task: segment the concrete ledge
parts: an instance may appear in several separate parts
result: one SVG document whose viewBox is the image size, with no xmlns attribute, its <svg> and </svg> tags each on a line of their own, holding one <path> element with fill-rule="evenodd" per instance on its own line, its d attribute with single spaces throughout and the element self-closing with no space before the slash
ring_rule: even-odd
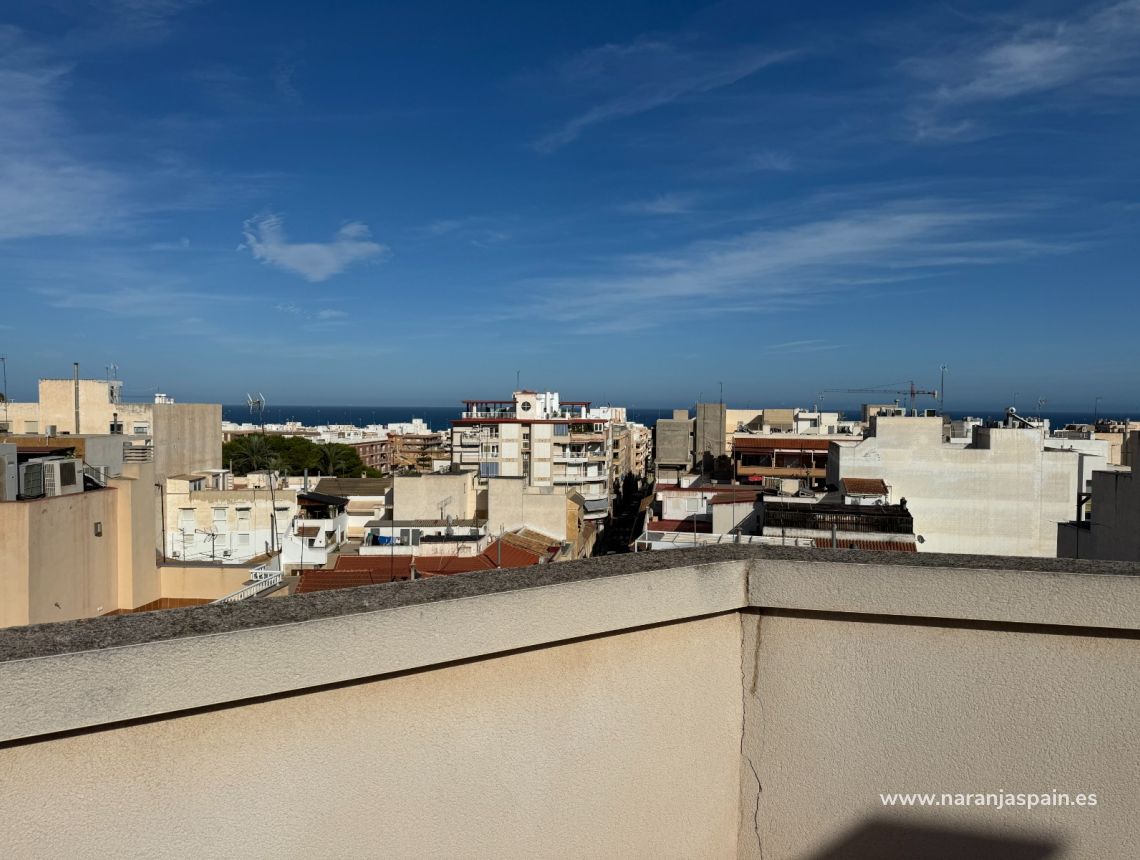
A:
<svg viewBox="0 0 1140 860">
<path fill-rule="evenodd" d="M 1005 569 L 896 564 L 867 559 L 809 563 L 770 559 L 749 562 L 749 605 L 758 608 L 883 615 L 940 620 L 1084 627 L 1140 631 L 1140 579 L 1134 575 L 1028 569 L 1021 558 L 1008 560 Z"/>
<path fill-rule="evenodd" d="M 806 571 L 816 562 L 842 565 L 845 569 L 862 570 L 868 565 L 944 571 L 948 568 L 1140 577 L 1140 563 L 913 553 L 878 553 L 836 549 L 808 549 L 735 545 L 619 555 L 530 568 L 441 577 L 412 583 L 398 583 L 295 596 L 287 600 L 254 600 L 230 604 L 0 629 L 0 662 L 278 625 L 578 581 L 733 560 L 796 562 Z"/>
<path fill-rule="evenodd" d="M 485 576 L 464 577 L 459 585 L 444 590 L 450 597 L 273 625 L 259 626 L 24 659 L 0 662 L 0 742 L 298 691 L 601 634 L 739 610 L 747 601 L 746 568 L 739 561 L 547 582 L 543 576 L 523 588 L 513 576 L 514 588 L 461 593 Z M 290 603 L 296 598 L 265 603 Z"/>
<path fill-rule="evenodd" d="M 1131 564 L 729 546 L 619 556 L 525 569 L 472 574 L 291 597 L 0 630 L 0 741 L 9 741 L 287 693 L 663 623 L 676 622 L 750 607 L 932 619 L 1140 630 L 1140 566 Z"/>
</svg>

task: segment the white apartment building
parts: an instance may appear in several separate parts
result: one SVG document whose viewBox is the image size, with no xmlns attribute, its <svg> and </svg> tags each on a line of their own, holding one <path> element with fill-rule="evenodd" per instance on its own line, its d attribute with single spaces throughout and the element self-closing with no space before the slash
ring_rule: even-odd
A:
<svg viewBox="0 0 1140 860">
<path fill-rule="evenodd" d="M 264 554 L 271 548 L 281 549 L 290 525 L 298 512 L 297 491 L 276 487 L 272 493 L 268 486 L 255 484 L 234 490 L 231 474 L 223 470 L 214 473 L 172 476 L 165 481 L 165 554 L 166 559 L 192 562 L 213 561 L 225 564 L 241 564 Z"/>
<path fill-rule="evenodd" d="M 881 478 L 887 485 L 890 503 L 899 504 L 905 498 L 913 518 L 920 551 L 936 552 L 1053 557 L 1057 551 L 1057 524 L 1071 520 L 1076 512 L 1081 454 L 1073 450 L 1047 450 L 1045 432 L 1042 428 L 977 427 L 968 446 L 944 441 L 942 417 L 879 417 L 858 444 L 831 442 L 827 467 L 827 485 L 838 487 L 846 478 Z"/>
<path fill-rule="evenodd" d="M 481 484 L 494 477 L 523 477 L 531 487 L 553 487 L 576 492 L 583 498 L 586 519 L 596 521 L 604 520 L 609 514 L 614 474 L 612 427 L 611 415 L 617 414 L 612 406 L 592 411 L 588 401 L 561 401 L 557 392 L 515 391 L 511 400 L 468 400 L 460 418 L 452 421 L 451 460 L 453 466 L 477 470 Z"/>
</svg>

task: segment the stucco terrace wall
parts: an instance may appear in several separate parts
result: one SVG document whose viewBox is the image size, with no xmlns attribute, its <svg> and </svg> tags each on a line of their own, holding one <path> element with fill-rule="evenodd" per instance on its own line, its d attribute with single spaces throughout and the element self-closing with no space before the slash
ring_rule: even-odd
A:
<svg viewBox="0 0 1140 860">
<path fill-rule="evenodd" d="M 300 596 L 0 631 L 0 839 L 13 856 L 75 856 L 97 850 L 113 856 L 384 856 L 885 858 L 917 857 L 1120 858 L 1140 856 L 1140 757 L 1133 724 L 1140 701 L 1140 567 L 1121 563 L 873 553 L 734 546 L 613 557 Z M 908 810 L 881 806 L 880 791 L 1096 791 L 1101 805 L 1082 810 Z"/>
</svg>

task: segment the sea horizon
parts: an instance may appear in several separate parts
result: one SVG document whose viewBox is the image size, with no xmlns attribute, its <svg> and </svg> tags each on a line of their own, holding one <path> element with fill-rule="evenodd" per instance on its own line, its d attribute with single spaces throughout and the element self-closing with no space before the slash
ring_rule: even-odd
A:
<svg viewBox="0 0 1140 860">
<path fill-rule="evenodd" d="M 408 422 L 420 417 L 433 430 L 448 429 L 451 421 L 458 418 L 461 410 L 453 406 L 317 406 L 298 404 L 266 405 L 264 417 L 267 424 L 280 424 L 295 421 L 307 426 L 334 425 L 364 426 Z M 1051 411 L 1034 409 L 1020 412 L 1023 416 L 1048 418 L 1053 429 L 1072 423 L 1091 423 L 1094 419 L 1093 411 Z M 661 418 L 671 417 L 674 407 L 627 407 L 627 416 L 630 421 L 651 425 Z M 222 404 L 222 419 L 235 423 L 256 423 L 247 404 Z M 952 418 L 971 417 L 992 420 L 1004 416 L 1005 409 L 975 409 L 947 410 Z M 859 407 L 837 408 L 842 417 L 859 417 Z M 1130 417 L 1103 409 L 1097 417 L 1123 420 Z M 753 408 L 730 406 L 728 408 Z"/>
</svg>

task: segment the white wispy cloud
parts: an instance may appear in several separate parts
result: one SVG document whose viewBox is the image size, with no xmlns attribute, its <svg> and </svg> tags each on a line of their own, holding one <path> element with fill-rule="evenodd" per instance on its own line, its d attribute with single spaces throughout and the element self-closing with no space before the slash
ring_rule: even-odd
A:
<svg viewBox="0 0 1140 860">
<path fill-rule="evenodd" d="M 174 320 L 200 313 L 203 308 L 241 305 L 254 300 L 249 296 L 231 291 L 213 291 L 179 270 L 165 271 L 156 270 L 139 261 L 136 256 L 116 252 L 96 251 L 49 259 L 33 252 L 8 258 L 21 283 L 51 307 L 129 319 Z M 76 271 L 82 272 L 82 278 L 76 278 Z"/>
<path fill-rule="evenodd" d="M 807 339 L 805 340 L 790 341 L 779 343 L 767 344 L 764 349 L 769 352 L 799 353 L 828 351 L 840 348 L 844 345 L 820 339 Z"/>
<path fill-rule="evenodd" d="M 948 80 L 937 90 L 938 99 L 949 102 L 966 102 L 1007 98 L 1051 90 L 1117 71 L 1138 59 L 1137 40 L 1140 35 L 1140 0 L 1125 0 L 1098 9 L 1092 4 L 1082 7 L 1082 14 L 1065 21 L 1031 22 L 1021 26 L 1013 35 L 986 46 L 979 53 L 949 58 Z"/>
<path fill-rule="evenodd" d="M 426 238 L 433 239 L 447 237 L 457 238 L 476 247 L 485 248 L 511 239 L 512 234 L 499 223 L 499 219 L 483 216 L 471 216 L 469 217 L 439 219 L 424 226 L 411 231 L 413 236 L 421 239 Z"/>
<path fill-rule="evenodd" d="M 322 309 L 316 313 L 316 319 L 320 321 L 332 321 L 345 319 L 349 316 L 346 311 L 333 309 Z"/>
<path fill-rule="evenodd" d="M 633 214 L 658 215 L 668 215 L 683 214 L 691 211 L 696 201 L 696 196 L 692 194 L 676 193 L 668 193 L 646 200 L 636 201 L 624 204 L 620 207 L 621 211 Z"/>
<path fill-rule="evenodd" d="M 708 92 L 737 83 L 765 67 L 789 58 L 793 52 L 775 52 L 755 47 L 731 50 L 699 50 L 681 47 L 671 41 L 642 39 L 626 44 L 609 44 L 584 51 L 562 67 L 559 78 L 564 87 L 597 100 L 594 105 L 534 142 L 534 148 L 541 152 L 552 152 L 572 142 L 593 126 L 657 109 L 683 98 Z"/>
<path fill-rule="evenodd" d="M 1054 99 L 1063 92 L 1081 98 L 1135 96 L 1140 90 L 1140 70 L 1137 66 L 1140 31 L 1140 0 L 1120 0 L 1111 3 L 1083 4 L 1067 19 L 1021 21 L 1013 25 L 1004 17 L 987 23 L 986 31 L 955 43 L 950 49 L 906 60 L 902 67 L 928 86 L 911 113 L 915 138 L 939 141 L 971 140 L 986 135 L 985 129 L 973 118 L 960 116 L 962 111 L 1010 100 Z"/>
<path fill-rule="evenodd" d="M 151 243 L 148 247 L 149 250 L 163 252 L 182 251 L 190 249 L 191 243 L 189 237 L 182 237 L 176 241 L 168 242 L 157 242 Z"/>
<path fill-rule="evenodd" d="M 21 32 L 11 27 L 0 27 L 0 240 L 47 236 L 87 235 L 114 224 L 123 216 L 128 182 L 115 172 L 91 163 L 69 147 L 70 129 L 59 103 L 70 68 L 28 42 Z"/>
<path fill-rule="evenodd" d="M 758 171 L 787 172 L 793 169 L 794 163 L 791 157 L 783 153 L 772 151 L 763 151 L 751 155 L 747 160 L 747 165 L 751 170 Z"/>
<path fill-rule="evenodd" d="M 807 306 L 856 287 L 871 284 L 896 284 L 950 271 L 956 267 L 988 265 L 1073 250 L 1073 245 L 994 234 L 1009 230 L 1023 213 L 1011 206 L 1003 210 L 979 201 L 928 199 L 884 202 L 805 220 L 788 226 L 764 227 L 714 240 L 694 241 L 674 251 L 628 255 L 606 262 L 605 273 L 543 280 L 526 285 L 531 294 L 542 296 L 529 310 L 593 332 L 598 319 L 637 319 L 643 327 L 698 314 L 761 313 Z"/>
<path fill-rule="evenodd" d="M 297 274 L 312 282 L 321 282 L 341 273 L 354 263 L 386 254 L 389 250 L 386 246 L 371 240 L 369 228 L 360 222 L 351 222 L 341 227 L 329 242 L 290 243 L 285 234 L 282 216 L 270 214 L 246 220 L 243 230 L 244 241 L 239 248 L 249 249 L 254 258 L 274 267 Z"/>
</svg>

